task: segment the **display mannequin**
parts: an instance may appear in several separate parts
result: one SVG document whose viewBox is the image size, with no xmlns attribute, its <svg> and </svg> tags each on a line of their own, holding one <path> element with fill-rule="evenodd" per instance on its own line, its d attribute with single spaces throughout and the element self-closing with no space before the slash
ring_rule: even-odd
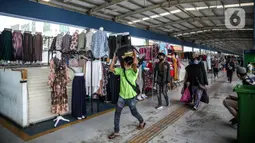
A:
<svg viewBox="0 0 255 143">
<path fill-rule="evenodd" d="M 156 64 L 154 72 L 154 82 L 157 86 L 158 95 L 158 107 L 157 105 L 156 109 L 161 109 L 163 108 L 162 103 L 162 95 L 160 94 L 163 94 L 166 101 L 166 106 L 169 106 L 169 99 L 167 93 L 168 89 L 167 86 L 170 83 L 171 79 L 169 71 L 170 71 L 170 66 L 166 60 L 165 62 L 165 54 L 163 53 L 159 53 L 158 56 L 159 62 Z"/>
<path fill-rule="evenodd" d="M 207 59 L 207 67 L 209 71 L 210 71 L 212 67 L 211 64 L 212 66 L 211 61 L 212 59 L 210 54 L 208 55 L 206 61 Z"/>
<path fill-rule="evenodd" d="M 74 77 L 72 85 L 72 116 L 76 117 L 79 120 L 86 118 L 86 101 L 85 80 L 83 70 L 83 69 L 82 65 L 79 65 L 79 63 L 77 59 L 75 58 L 71 58 L 69 62 L 69 67 L 74 73 Z"/>
<path fill-rule="evenodd" d="M 67 90 L 67 83 L 69 79 L 67 75 L 67 71 L 65 62 L 62 60 L 61 59 L 61 53 L 59 52 L 57 52 L 54 58 L 51 60 L 50 67 L 49 85 L 50 85 L 52 89 L 51 93 L 52 101 L 52 110 L 51 108 L 52 113 L 57 114 L 58 114 L 57 119 L 56 117 L 53 121 L 55 122 L 54 126 L 55 128 L 58 124 L 60 120 L 67 121 L 65 122 L 70 122 L 69 120 L 62 117 L 61 114 L 63 114 L 67 112 L 68 111 Z"/>
</svg>

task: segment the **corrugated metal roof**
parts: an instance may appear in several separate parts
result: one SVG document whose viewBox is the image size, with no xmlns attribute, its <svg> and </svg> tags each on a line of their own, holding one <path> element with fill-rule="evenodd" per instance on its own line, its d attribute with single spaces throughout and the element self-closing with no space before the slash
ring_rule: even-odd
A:
<svg viewBox="0 0 255 143">
<path fill-rule="evenodd" d="M 247 34 L 249 33 L 253 33 L 253 4 L 252 6 L 253 0 L 170 0 L 172 1 L 166 0 L 50 0 L 48 3 L 57 5 L 68 10 L 75 9 L 80 12 L 110 20 L 114 19 L 118 22 L 125 24 L 132 23 L 131 26 L 147 29 L 154 31 L 159 31 L 166 34 L 171 35 L 184 40 L 198 43 L 201 41 L 208 41 L 208 38 L 211 38 L 209 43 L 203 42 L 210 46 L 219 46 L 220 49 L 226 49 L 235 50 L 235 52 L 239 52 L 245 49 L 254 47 L 253 46 L 252 40 L 246 40 L 253 38 L 253 34 Z M 239 30 L 230 30 L 225 27 L 225 20 L 224 13 L 226 9 L 231 7 L 236 7 L 243 8 L 246 13 L 246 25 L 247 30 L 242 30 L 242 34 L 249 36 L 243 41 Z M 226 32 L 221 32 L 220 34 L 221 38 L 217 37 L 219 34 L 215 29 L 231 31 L 231 35 Z M 241 39 L 239 40 L 230 39 L 229 36 L 233 36 Z M 214 37 L 218 40 L 212 41 Z M 47 5 L 47 1 L 42 3 Z M 190 31 L 194 32 L 191 35 Z M 228 38 L 227 41 L 223 40 Z M 237 6 L 233 4 L 239 4 Z"/>
</svg>

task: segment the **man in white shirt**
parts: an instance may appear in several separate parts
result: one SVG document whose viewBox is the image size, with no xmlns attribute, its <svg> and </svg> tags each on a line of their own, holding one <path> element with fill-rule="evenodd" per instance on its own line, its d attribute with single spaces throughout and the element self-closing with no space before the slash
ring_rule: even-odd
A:
<svg viewBox="0 0 255 143">
<path fill-rule="evenodd" d="M 253 69 L 253 66 L 249 61 L 247 66 L 248 70 L 248 73 L 252 73 Z"/>
</svg>

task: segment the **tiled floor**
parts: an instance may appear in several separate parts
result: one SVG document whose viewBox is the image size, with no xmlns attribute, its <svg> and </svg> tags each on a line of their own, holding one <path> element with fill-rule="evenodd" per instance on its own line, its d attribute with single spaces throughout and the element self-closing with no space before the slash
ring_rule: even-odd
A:
<svg viewBox="0 0 255 143">
<path fill-rule="evenodd" d="M 160 143 L 169 142 L 184 143 L 188 142 L 195 143 L 205 143 L 203 142 L 212 143 L 232 143 L 236 138 L 236 131 L 233 127 L 229 126 L 228 121 L 231 117 L 231 116 L 222 104 L 223 99 L 229 94 L 234 94 L 232 90 L 234 85 L 240 82 L 226 83 L 225 74 L 216 81 L 210 80 L 208 81 L 212 84 L 208 87 L 208 92 L 210 96 L 210 103 L 207 105 L 203 104 L 198 112 L 189 111 L 178 120 L 170 125 L 165 127 L 165 130 L 162 131 L 156 136 L 149 142 L 154 143 Z M 40 137 L 27 142 L 29 143 L 86 143 L 84 142 L 93 143 L 98 143 L 113 142 L 117 143 L 130 141 L 134 137 L 140 133 L 136 128 L 138 122 L 131 114 L 128 107 L 123 109 L 121 119 L 121 136 L 113 140 L 108 140 L 107 137 L 113 130 L 113 123 L 114 111 L 97 117 L 68 127 L 60 130 Z M 181 86 L 175 90 L 168 93 L 171 98 L 171 106 L 158 111 L 154 108 L 157 104 L 157 98 L 155 96 L 137 104 L 138 110 L 144 118 L 147 123 L 146 129 L 148 129 L 152 126 L 178 109 L 184 106 L 179 100 L 181 96 L 180 92 Z M 0 126 L 0 143 L 22 143 L 24 142 L 6 129 Z M 209 76 L 210 79 L 213 76 Z"/>
</svg>

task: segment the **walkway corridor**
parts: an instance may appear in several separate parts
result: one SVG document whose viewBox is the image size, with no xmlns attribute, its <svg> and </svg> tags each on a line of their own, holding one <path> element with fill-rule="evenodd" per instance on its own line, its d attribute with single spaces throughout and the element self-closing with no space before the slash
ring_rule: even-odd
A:
<svg viewBox="0 0 255 143">
<path fill-rule="evenodd" d="M 236 95 L 233 91 L 233 87 L 240 82 L 235 78 L 232 84 L 226 82 L 225 73 L 221 73 L 220 79 L 214 80 L 211 75 L 208 75 L 210 85 L 208 87 L 208 93 L 210 97 L 210 102 L 208 105 L 202 104 L 198 111 L 194 111 L 187 108 L 184 104 L 179 102 L 181 87 L 179 87 L 173 91 L 169 92 L 171 99 L 171 106 L 158 111 L 154 108 L 157 104 L 157 100 L 155 95 L 150 98 L 138 103 L 137 107 L 139 111 L 144 117 L 147 124 L 146 128 L 142 131 L 137 131 L 136 128 L 137 122 L 130 112 L 129 108 L 126 108 L 122 111 L 120 132 L 121 136 L 113 140 L 108 140 L 107 137 L 113 130 L 113 121 L 114 113 L 113 111 L 105 114 L 68 127 L 32 140 L 28 141 L 28 143 L 85 143 L 105 143 L 111 142 L 115 143 L 130 142 L 139 142 L 162 143 L 208 143 L 230 143 L 235 142 L 236 138 L 237 130 L 228 123 L 231 118 L 231 116 L 222 104 L 223 99 L 230 94 Z M 22 143 L 24 142 L 6 129 L 0 125 L 0 143 Z"/>
</svg>

